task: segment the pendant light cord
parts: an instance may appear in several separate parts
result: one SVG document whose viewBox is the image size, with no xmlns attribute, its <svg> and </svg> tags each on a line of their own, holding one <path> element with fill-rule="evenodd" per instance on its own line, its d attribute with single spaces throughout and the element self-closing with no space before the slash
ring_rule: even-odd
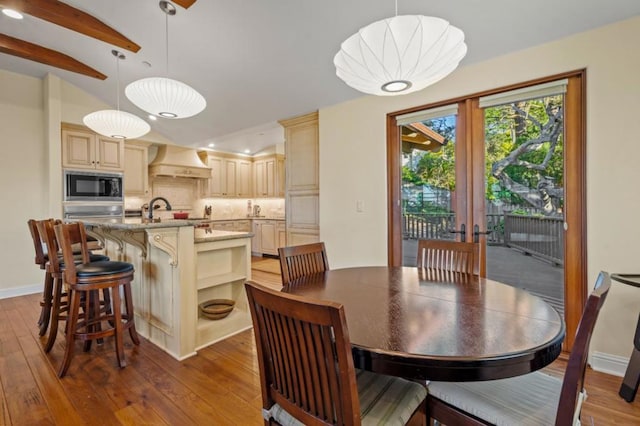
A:
<svg viewBox="0 0 640 426">
<path fill-rule="evenodd" d="M 168 21 L 169 17 L 168 13 L 165 13 L 165 37 L 166 57 L 166 76 L 169 77 L 169 34 Z"/>
<path fill-rule="evenodd" d="M 398 2 L 399 1 L 395 0 L 395 15 L 397 18 L 398 14 Z"/>
<path fill-rule="evenodd" d="M 119 51 L 116 55 L 117 73 L 117 110 L 120 111 L 119 107 L 120 103 L 119 75 L 119 66 L 120 58 L 120 54 Z"/>
</svg>

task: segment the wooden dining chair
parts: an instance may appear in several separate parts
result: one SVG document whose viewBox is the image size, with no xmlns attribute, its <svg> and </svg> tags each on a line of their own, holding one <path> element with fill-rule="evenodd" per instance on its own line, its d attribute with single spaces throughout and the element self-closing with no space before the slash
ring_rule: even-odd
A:
<svg viewBox="0 0 640 426">
<path fill-rule="evenodd" d="M 548 425 L 564 426 L 575 425 L 579 418 L 582 402 L 586 396 L 584 381 L 590 340 L 595 326 L 598 315 L 610 288 L 610 276 L 603 271 L 598 276 L 594 289 L 588 299 L 577 330 L 574 344 L 563 379 L 539 371 L 521 376 L 505 379 L 481 382 L 428 382 L 427 425 L 433 419 L 445 424 L 466 425 Z"/>
<path fill-rule="evenodd" d="M 315 301 L 269 289 L 253 282 L 247 282 L 245 286 L 252 316 L 257 349 L 265 426 L 275 421 L 281 425 L 365 425 L 372 424 L 399 425 L 406 424 L 410 419 L 424 423 L 423 413 L 426 391 L 424 385 L 396 377 L 382 375 L 354 368 L 344 308 L 341 304 L 329 301 Z"/>
<path fill-rule="evenodd" d="M 329 270 L 329 267 L 324 242 L 310 244 L 278 248 L 282 279 L 283 286 L 299 277 L 310 274 Z"/>
<path fill-rule="evenodd" d="M 475 273 L 475 265 L 478 258 L 479 245 L 475 243 L 439 240 L 428 240 L 422 239 L 418 241 L 417 267 L 422 268 L 428 268 L 454 272 L 467 273 Z"/>
</svg>

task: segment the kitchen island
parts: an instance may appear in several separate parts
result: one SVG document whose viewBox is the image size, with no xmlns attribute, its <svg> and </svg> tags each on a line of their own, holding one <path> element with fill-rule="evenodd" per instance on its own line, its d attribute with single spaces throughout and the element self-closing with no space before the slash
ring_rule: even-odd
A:
<svg viewBox="0 0 640 426">
<path fill-rule="evenodd" d="M 89 234 L 99 239 L 104 245 L 106 254 L 112 259 L 133 263 L 135 270 L 132 285 L 137 332 L 179 360 L 195 355 L 197 350 L 251 327 L 251 320 L 243 282 L 251 278 L 251 233 L 213 230 L 195 227 L 200 222 L 196 220 L 169 220 L 157 223 L 142 223 L 141 218 L 103 219 L 80 219 L 85 225 Z M 199 304 L 212 299 L 230 299 L 235 301 L 235 307 L 227 317 L 215 320 L 207 319 L 199 313 Z"/>
</svg>

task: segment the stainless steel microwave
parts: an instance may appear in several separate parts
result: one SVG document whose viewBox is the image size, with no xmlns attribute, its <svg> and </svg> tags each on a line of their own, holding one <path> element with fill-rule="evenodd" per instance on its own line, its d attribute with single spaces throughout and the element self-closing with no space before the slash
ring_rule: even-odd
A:
<svg viewBox="0 0 640 426">
<path fill-rule="evenodd" d="M 79 201 L 123 202 L 124 198 L 123 187 L 123 173 L 108 173 L 84 171 L 64 170 L 64 202 Z"/>
</svg>

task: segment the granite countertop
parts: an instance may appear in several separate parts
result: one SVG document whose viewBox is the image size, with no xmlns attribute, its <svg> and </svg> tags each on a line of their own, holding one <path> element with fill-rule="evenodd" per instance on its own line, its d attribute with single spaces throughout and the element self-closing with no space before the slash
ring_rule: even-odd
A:
<svg viewBox="0 0 640 426">
<path fill-rule="evenodd" d="M 133 230 L 174 227 L 193 226 L 203 223 L 202 219 L 192 219 L 180 220 L 168 219 L 161 222 L 147 223 L 142 223 L 140 218 L 84 218 L 79 220 L 89 226 L 95 226 L 119 229 Z M 254 234 L 250 232 L 241 232 L 217 230 L 213 230 L 205 228 L 194 228 L 194 243 L 199 243 L 232 239 L 253 237 Z"/>
<path fill-rule="evenodd" d="M 82 222 L 86 225 L 95 226 L 101 226 L 118 229 L 125 229 L 132 230 L 139 229 L 162 228 L 173 227 L 194 226 L 202 223 L 202 220 L 194 219 L 188 219 L 184 220 L 176 219 L 166 219 L 160 222 L 146 223 L 142 222 L 141 218 L 83 218 L 78 220 Z"/>
</svg>

